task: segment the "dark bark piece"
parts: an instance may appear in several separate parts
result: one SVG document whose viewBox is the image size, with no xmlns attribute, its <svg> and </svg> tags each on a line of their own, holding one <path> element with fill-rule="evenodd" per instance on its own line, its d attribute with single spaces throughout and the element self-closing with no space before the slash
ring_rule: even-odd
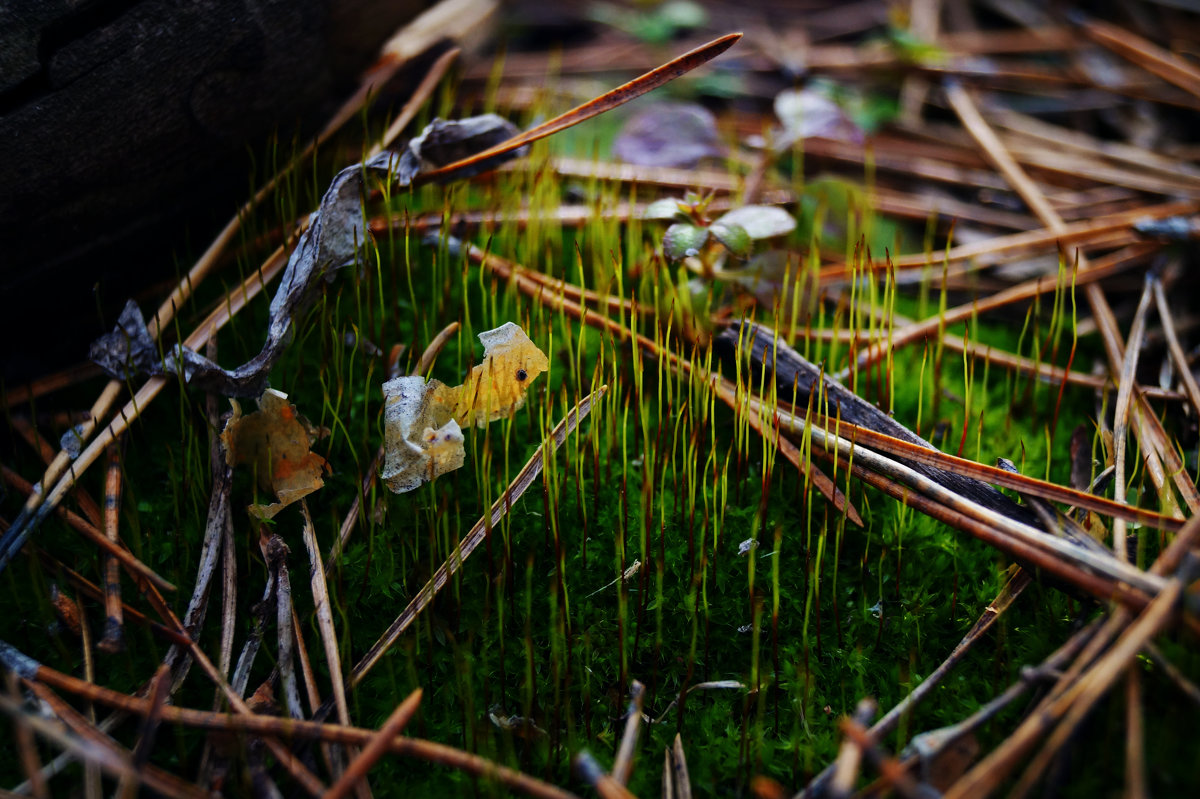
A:
<svg viewBox="0 0 1200 799">
<path fill-rule="evenodd" d="M 53 317 L 62 328 L 0 358 L 4 379 L 46 370 L 45 359 L 77 361 L 85 350 L 99 303 L 117 312 L 109 303 L 172 273 L 171 249 L 185 247 L 184 234 L 190 226 L 193 244 L 221 226 L 244 194 L 252 165 L 246 151 L 277 134 L 283 153 L 294 136 L 306 138 L 348 92 L 390 32 L 430 4 L 425 0 L 110 0 L 3 0 L 0 10 L 0 183 L 0 334 L 30 338 L 23 329 Z"/>
<path fill-rule="evenodd" d="M 761 374 L 766 363 L 766 373 L 774 375 L 780 408 L 791 403 L 802 417 L 809 397 L 820 378 L 829 404 L 828 416 L 839 416 L 843 420 L 930 449 L 936 449 L 895 419 L 841 385 L 782 341 L 778 341 L 774 330 L 746 320 L 741 327 L 728 327 L 715 340 L 730 354 L 738 352 L 740 338 L 744 349 L 748 351 L 755 375 Z M 1038 517 L 1030 508 L 1020 505 L 989 484 L 974 479 L 894 456 L 889 456 L 954 492 L 992 510 L 1041 530 Z"/>
</svg>

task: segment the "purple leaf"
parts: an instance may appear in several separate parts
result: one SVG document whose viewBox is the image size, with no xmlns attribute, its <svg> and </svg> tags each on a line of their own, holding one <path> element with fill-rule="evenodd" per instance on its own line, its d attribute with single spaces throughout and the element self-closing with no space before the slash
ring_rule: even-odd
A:
<svg viewBox="0 0 1200 799">
<path fill-rule="evenodd" d="M 703 107 L 695 104 L 661 103 L 649 107 L 629 118 L 613 145 L 613 152 L 616 157 L 628 163 L 645 166 L 674 167 L 691 167 L 705 157 L 722 157 L 725 153 L 718 136 L 714 116 Z"/>
</svg>

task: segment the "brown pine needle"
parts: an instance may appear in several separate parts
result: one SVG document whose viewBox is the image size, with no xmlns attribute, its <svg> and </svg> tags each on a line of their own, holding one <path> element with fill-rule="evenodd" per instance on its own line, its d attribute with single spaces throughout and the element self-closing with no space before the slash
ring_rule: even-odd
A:
<svg viewBox="0 0 1200 799">
<path fill-rule="evenodd" d="M 1200 415 L 1200 389 L 1190 367 L 1175 329 L 1174 321 L 1167 302 L 1161 280 L 1154 276 L 1152 283 L 1157 309 L 1167 343 L 1169 352 L 1187 396 L 1197 414 Z"/>
<path fill-rule="evenodd" d="M 476 166 L 496 157 L 501 156 L 611 110 L 666 84 L 704 64 L 727 50 L 742 37 L 742 33 L 730 33 L 702 45 L 638 77 L 560 115 L 540 124 L 489 149 L 434 170 L 423 172 L 415 183 L 438 180 L 454 172 Z"/>
<path fill-rule="evenodd" d="M 109 540 L 106 535 L 89 522 L 66 508 L 57 508 L 56 512 L 70 527 L 111 556 L 115 558 L 136 578 L 143 578 L 167 591 L 176 590 L 174 585 L 160 576 L 123 547 Z M 6 482 L 22 494 L 30 495 L 34 493 L 33 486 L 6 466 L 0 465 L 0 474 Z"/>
<path fill-rule="evenodd" d="M 1117 398 L 1114 411 L 1115 468 L 1113 501 L 1126 505 L 1126 463 L 1127 435 L 1130 405 L 1134 389 L 1136 371 L 1145 330 L 1146 316 L 1152 296 L 1151 283 L 1147 280 L 1132 323 L 1127 344 L 1122 361 Z M 1129 560 L 1126 543 L 1127 526 L 1123 518 L 1117 517 L 1113 526 L 1113 550 L 1117 557 L 1123 560 Z"/>
<path fill-rule="evenodd" d="M 418 687 L 401 703 L 397 706 L 376 735 L 369 740 L 360 753 L 348 766 L 335 784 L 327 792 L 322 799 L 340 799 L 348 794 L 367 774 L 374 764 L 388 751 L 391 740 L 399 736 L 418 709 L 422 696 L 422 690 Z"/>
<path fill-rule="evenodd" d="M 1183 59 L 1143 38 L 1129 29 L 1099 20 L 1083 18 L 1081 26 L 1089 37 L 1150 72 L 1200 98 L 1200 70 Z"/>
<path fill-rule="evenodd" d="M 296 741 L 324 741 L 341 744 L 366 745 L 377 736 L 377 731 L 320 722 L 288 719 L 268 715 L 212 712 L 167 705 L 161 708 L 163 722 L 204 729 L 238 732 L 270 739 L 281 738 Z M 576 799 L 573 794 L 487 759 L 427 740 L 396 736 L 388 742 L 388 749 L 393 753 L 444 765 L 495 781 L 515 790 L 540 799 Z M 140 716 L 151 713 L 151 701 L 86 682 L 38 663 L 4 642 L 0 642 L 0 663 L 33 685 L 40 684 Z"/>
<path fill-rule="evenodd" d="M 979 112 L 969 94 L 962 86 L 952 83 L 946 86 L 947 99 L 971 135 L 1005 178 L 1049 230 L 1064 233 L 1068 228 L 1059 215 L 1049 204 L 1044 195 L 1007 151 Z M 1174 501 L 1166 482 L 1168 474 L 1193 513 L 1200 513 L 1200 493 L 1190 479 L 1182 461 L 1168 440 L 1164 430 L 1143 396 L 1136 393 L 1135 426 L 1149 473 L 1165 503 L 1170 507 Z M 1114 319 L 1101 289 L 1094 282 L 1086 287 L 1085 294 L 1103 334 L 1111 370 L 1116 374 L 1120 373 L 1124 354 Z M 1088 268 L 1087 260 L 1080 252 L 1072 259 L 1078 262 L 1080 272 Z M 1068 248 L 1069 257 L 1074 248 Z"/>
<path fill-rule="evenodd" d="M 1043 499 L 1065 503 L 1117 518 L 1174 532 L 1182 528 L 1183 522 L 1178 519 L 1116 502 L 1091 494 L 1036 478 L 979 463 L 943 452 L 918 446 L 870 429 L 837 420 L 818 416 L 817 420 L 824 427 L 854 442 L 909 460 L 952 471 L 983 481 L 1029 494 Z M 795 428 L 795 422 L 789 419 L 787 425 Z"/>
<path fill-rule="evenodd" d="M 104 559 L 105 622 L 102 640 L 98 644 L 98 648 L 107 653 L 114 653 L 124 648 L 122 607 L 120 581 L 120 565 L 114 557 L 110 556 Z M 121 447 L 115 442 L 108 449 L 108 469 L 105 494 L 104 515 L 105 534 L 115 545 L 119 538 L 119 529 L 122 477 Z"/>
</svg>

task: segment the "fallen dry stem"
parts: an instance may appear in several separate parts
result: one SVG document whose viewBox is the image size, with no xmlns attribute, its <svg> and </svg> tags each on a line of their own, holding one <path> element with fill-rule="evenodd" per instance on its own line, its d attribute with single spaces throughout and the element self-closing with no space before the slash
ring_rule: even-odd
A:
<svg viewBox="0 0 1200 799">
<path fill-rule="evenodd" d="M 1115 467 L 1113 496 L 1115 502 L 1126 504 L 1126 466 L 1125 461 L 1128 438 L 1127 434 L 1131 399 L 1134 391 L 1136 371 L 1146 326 L 1146 316 L 1152 296 L 1151 284 L 1147 280 L 1134 316 L 1121 364 L 1117 399 L 1114 410 L 1114 436 L 1115 446 L 1114 463 Z M 1123 560 L 1129 560 L 1126 542 L 1127 525 L 1122 517 L 1116 517 L 1113 527 L 1113 550 L 1117 557 Z"/>
<path fill-rule="evenodd" d="M 1023 492 L 1043 499 L 1065 503 L 1110 516 L 1172 532 L 1180 530 L 1185 522 L 1178 519 L 1113 501 L 1106 498 L 1017 473 L 979 463 L 933 449 L 922 447 L 867 428 L 814 413 L 814 422 L 854 443 L 874 448 L 889 454 L 968 476 L 975 479 Z"/>
<path fill-rule="evenodd" d="M 367 745 L 378 731 L 312 721 L 297 720 L 267 715 L 211 712 L 167 705 L 161 709 L 164 722 L 199 728 L 282 738 L 298 741 L 324 741 L 341 744 Z M 441 764 L 496 781 L 528 795 L 545 799 L 574 799 L 574 795 L 542 781 L 475 755 L 440 744 L 420 739 L 398 737 L 389 741 L 388 748 L 393 753 Z M 1 645 L 6 665 L 28 681 L 40 683 L 135 715 L 146 716 L 151 710 L 150 701 L 86 682 L 32 661 L 6 645 Z"/>
</svg>

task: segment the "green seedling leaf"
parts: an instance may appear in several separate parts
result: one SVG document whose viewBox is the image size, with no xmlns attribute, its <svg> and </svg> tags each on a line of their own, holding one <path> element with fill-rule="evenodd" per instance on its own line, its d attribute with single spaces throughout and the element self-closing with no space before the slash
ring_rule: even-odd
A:
<svg viewBox="0 0 1200 799">
<path fill-rule="evenodd" d="M 642 213 L 641 218 L 645 220 L 668 220 L 685 221 L 689 218 L 685 210 L 684 201 L 677 198 L 665 198 L 653 202 L 646 206 Z"/>
<path fill-rule="evenodd" d="M 643 41 L 664 45 L 680 32 L 700 27 L 708 21 L 708 14 L 704 7 L 692 0 L 669 0 L 648 11 L 635 11 L 613 3 L 603 2 L 591 3 L 587 13 L 592 19 L 626 32 Z"/>
<path fill-rule="evenodd" d="M 709 228 L 709 234 L 723 245 L 733 254 L 738 257 L 745 257 L 750 253 L 753 242 L 752 238 L 743 226 L 734 222 L 716 221 Z"/>
<path fill-rule="evenodd" d="M 759 240 L 771 238 L 789 233 L 796 228 L 796 221 L 788 212 L 775 206 L 747 205 L 730 211 L 714 222 L 714 227 L 719 224 L 726 226 L 740 226 L 751 239 Z"/>
<path fill-rule="evenodd" d="M 698 255 L 701 249 L 707 241 L 709 236 L 709 231 L 705 228 L 686 223 L 677 223 L 670 226 L 664 235 L 663 244 L 663 250 L 668 259 L 672 261 L 679 261 L 686 257 Z"/>
</svg>

